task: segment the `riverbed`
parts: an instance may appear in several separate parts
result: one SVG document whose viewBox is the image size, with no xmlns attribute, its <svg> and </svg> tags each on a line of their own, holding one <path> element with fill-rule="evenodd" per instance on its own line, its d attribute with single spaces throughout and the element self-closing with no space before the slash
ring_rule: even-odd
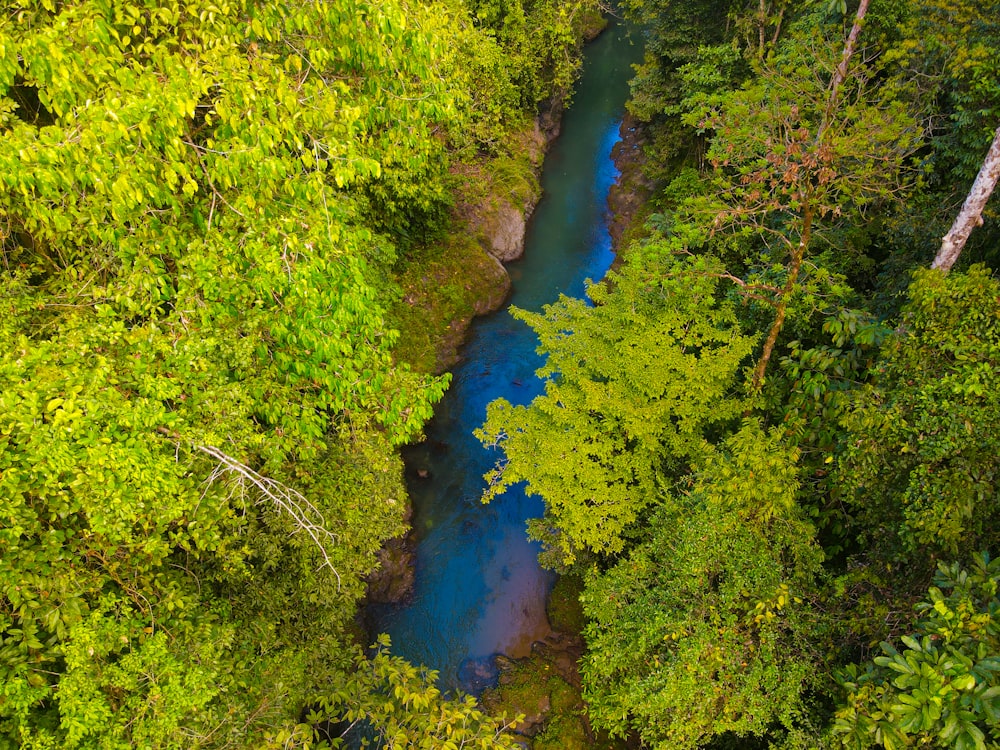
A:
<svg viewBox="0 0 1000 750">
<path fill-rule="evenodd" d="M 527 496 L 516 486 L 486 506 L 479 501 L 485 485 L 483 478 L 501 455 L 482 446 L 472 433 L 484 421 L 487 403 L 502 397 L 516 404 L 527 403 L 543 389 L 534 372 L 542 365 L 534 333 L 504 310 L 474 321 L 450 388 L 426 429 L 427 441 L 406 451 L 416 547 L 416 572 L 413 598 L 403 605 L 372 606 L 368 613 L 371 630 L 390 634 L 394 653 L 439 671 L 441 688 L 477 693 L 495 681 L 494 655 L 500 653 L 516 658 L 528 654 L 532 643 L 550 634 L 544 602 L 555 578 L 537 564 L 539 546 L 526 540 L 526 520 L 543 514 L 541 499 Z M 584 296 L 586 279 L 600 280 L 613 262 L 606 196 L 617 175 L 610 153 L 618 139 L 632 65 L 641 59 L 640 41 L 631 39 L 623 25 L 613 22 L 605 32 L 586 47 L 582 73 L 559 135 L 546 157 L 542 175 L 543 196 L 529 225 L 524 258 L 507 266 L 513 283 L 511 305 L 537 311 L 561 295 Z"/>
</svg>

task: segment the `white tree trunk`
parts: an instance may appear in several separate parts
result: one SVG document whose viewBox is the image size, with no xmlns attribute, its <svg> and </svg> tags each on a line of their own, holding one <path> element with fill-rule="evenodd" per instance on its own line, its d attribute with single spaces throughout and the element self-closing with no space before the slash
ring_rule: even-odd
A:
<svg viewBox="0 0 1000 750">
<path fill-rule="evenodd" d="M 998 127 L 992 144 L 984 160 L 978 175 L 963 205 L 950 230 L 943 239 L 942 244 L 932 264 L 932 268 L 949 271 L 959 256 L 972 230 L 982 224 L 982 212 L 1000 177 L 1000 127 Z"/>
</svg>

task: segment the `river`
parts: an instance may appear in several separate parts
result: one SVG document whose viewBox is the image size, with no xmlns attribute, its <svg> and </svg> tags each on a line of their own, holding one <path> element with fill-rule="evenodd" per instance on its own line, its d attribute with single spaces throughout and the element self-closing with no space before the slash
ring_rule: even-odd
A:
<svg viewBox="0 0 1000 750">
<path fill-rule="evenodd" d="M 413 527 L 417 543 L 415 588 L 412 600 L 403 606 L 372 606 L 367 613 L 372 631 L 390 634 L 394 653 L 439 671 L 442 689 L 459 689 L 477 694 L 496 679 L 492 657 L 499 652 L 516 658 L 527 654 L 532 643 L 550 633 L 544 603 L 554 578 L 537 564 L 538 546 L 526 540 L 525 521 L 543 514 L 542 501 L 515 487 L 485 507 L 480 501 L 485 475 L 499 455 L 484 448 L 471 433 L 484 422 L 487 403 L 501 396 L 516 404 L 528 402 L 543 389 L 534 373 L 541 365 L 536 336 L 504 311 L 475 320 L 451 385 L 426 430 L 427 441 L 407 451 L 407 464 L 413 470 L 409 487 L 414 506 Z M 560 134 L 546 157 L 542 175 L 543 196 L 529 225 L 524 258 L 507 266 L 513 282 L 511 305 L 537 311 L 561 295 L 584 296 L 586 279 L 602 279 L 613 259 L 607 224 L 607 194 L 618 174 L 609 155 L 618 138 L 632 65 L 642 57 L 639 42 L 631 40 L 622 25 L 615 23 L 586 48 L 582 73 Z"/>
</svg>

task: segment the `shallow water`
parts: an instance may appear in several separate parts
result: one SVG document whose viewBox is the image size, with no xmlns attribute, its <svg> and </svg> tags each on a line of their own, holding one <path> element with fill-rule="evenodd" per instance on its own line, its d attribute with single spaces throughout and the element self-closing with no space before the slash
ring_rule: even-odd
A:
<svg viewBox="0 0 1000 750">
<path fill-rule="evenodd" d="M 485 474 L 495 464 L 499 453 L 485 449 L 471 433 L 483 423 L 487 404 L 500 396 L 516 404 L 528 402 L 543 389 L 534 373 L 542 365 L 534 332 L 504 311 L 474 321 L 451 387 L 426 430 L 428 441 L 407 451 L 417 550 L 415 592 L 408 605 L 371 607 L 368 613 L 371 629 L 391 635 L 394 653 L 439 671 L 441 688 L 477 693 L 495 680 L 491 657 L 499 652 L 516 658 L 527 654 L 532 643 L 551 631 L 543 607 L 554 578 L 537 564 L 538 545 L 526 541 L 525 520 L 542 515 L 542 501 L 514 487 L 486 507 L 480 503 Z M 546 157 L 542 179 L 543 197 L 529 226 L 524 259 L 507 266 L 513 282 L 512 305 L 536 311 L 562 294 L 584 296 L 586 279 L 601 279 L 613 260 L 607 225 L 607 192 L 618 175 L 609 156 L 618 136 L 632 65 L 641 58 L 640 46 L 616 23 L 586 48 L 583 72 L 560 135 Z M 427 478 L 417 478 L 416 470 L 426 470 Z"/>
</svg>

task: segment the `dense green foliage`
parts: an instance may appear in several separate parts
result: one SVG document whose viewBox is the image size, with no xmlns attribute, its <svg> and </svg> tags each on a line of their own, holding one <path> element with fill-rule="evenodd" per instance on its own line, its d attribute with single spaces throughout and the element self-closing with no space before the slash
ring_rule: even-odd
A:
<svg viewBox="0 0 1000 750">
<path fill-rule="evenodd" d="M 608 283 L 591 287 L 592 305 L 563 299 L 540 315 L 516 313 L 539 333 L 547 391 L 526 407 L 492 404 L 480 437 L 503 451 L 487 493 L 521 480 L 547 504 L 530 533 L 547 545 L 542 561 L 584 578 L 584 692 L 593 726 L 655 748 L 771 746 L 776 748 L 909 747 L 989 748 L 998 744 L 997 566 L 986 553 L 997 548 L 998 350 L 1000 283 L 986 265 L 1000 247 L 995 197 L 958 268 L 947 275 L 927 268 L 993 137 L 1000 87 L 997 7 L 958 0 L 894 0 L 840 3 L 631 0 L 625 7 L 645 22 L 650 43 L 633 85 L 632 108 L 651 132 L 647 172 L 660 183 L 645 227 Z"/>
<path fill-rule="evenodd" d="M 858 391 L 844 420 L 846 432 L 839 482 L 862 532 L 889 548 L 883 554 L 918 552 L 954 556 L 970 549 L 986 548 L 994 542 L 998 497 L 997 476 L 1000 466 L 1000 283 L 978 266 L 948 279 L 925 269 L 916 273 L 900 320 L 906 334 L 893 336 L 883 345 L 881 359 L 870 383 Z"/>
<path fill-rule="evenodd" d="M 398 446 L 416 438 L 448 381 L 414 373 L 399 355 L 389 315 L 406 315 L 396 275 L 451 255 L 427 247 L 446 232 L 463 175 L 518 162 L 510 136 L 563 105 L 575 74 L 580 38 L 598 10 L 593 0 L 67 0 L 12 0 L 0 19 L 0 748 L 315 747 L 322 721 L 336 744 L 348 725 L 388 747 L 512 747 L 504 728 L 467 698 L 442 697 L 431 673 L 392 656 L 384 639 L 366 654 L 355 642 L 352 622 L 381 543 L 403 531 L 406 502 Z M 786 748 L 996 747 L 1000 742 L 1000 641 L 997 628 L 997 476 L 1000 451 L 1000 283 L 992 273 L 1000 244 L 995 199 L 954 272 L 924 270 L 977 168 L 1000 115 L 1000 7 L 995 0 L 881 0 L 856 2 L 624 0 L 649 37 L 630 105 L 652 134 L 648 173 L 660 183 L 647 227 L 609 283 L 590 287 L 593 304 L 563 298 L 540 314 L 516 313 L 540 334 L 547 391 L 527 407 L 494 403 L 480 437 L 504 451 L 487 495 L 521 480 L 547 504 L 530 528 L 550 565 L 580 575 L 588 650 L 581 664 L 592 726 L 654 748 L 692 748 L 746 741 Z"/>
<path fill-rule="evenodd" d="M 1000 600 L 997 596 L 1000 564 L 977 554 L 969 572 L 958 564 L 940 565 L 927 599 L 916 606 L 921 618 L 912 634 L 901 636 L 902 652 L 886 641 L 880 644 L 883 652 L 862 670 L 851 664 L 837 678 L 848 695 L 844 705 L 838 710 L 834 731 L 842 737 L 845 748 L 929 746 L 938 744 L 961 749 L 995 746 L 1000 736 Z"/>
<path fill-rule="evenodd" d="M 314 719 L 337 715 L 348 726 L 347 737 L 355 724 L 368 727 L 357 735 L 358 744 L 394 750 L 398 748 L 421 748 L 427 750 L 491 750 L 514 750 L 518 746 L 504 732 L 517 722 L 497 721 L 477 709 L 475 699 L 470 696 L 449 700 L 435 687 L 436 673 L 423 667 L 416 667 L 389 653 L 390 641 L 384 634 L 379 639 L 373 654 L 367 655 L 357 648 L 354 658 L 355 670 L 340 673 L 329 690 L 319 701 L 319 710 Z"/>
<path fill-rule="evenodd" d="M 386 319 L 398 293 L 392 279 L 402 255 L 442 231 L 451 199 L 450 159 L 493 150 L 549 98 L 565 98 L 580 40 L 574 16 L 593 11 L 591 2 L 535 2 L 526 16 L 512 7 L 487 18 L 481 4 L 351 0 L 300 3 L 277 0 L 14 0 L 0 20 L 0 748 L 289 746 L 313 743 L 313 729 L 299 723 L 309 705 L 325 707 L 331 720 L 364 714 L 387 735 L 426 732 L 431 747 L 450 734 L 481 746 L 503 746 L 492 723 L 465 700 L 445 701 L 424 677 L 380 650 L 369 665 L 351 644 L 354 613 L 382 542 L 403 532 L 406 501 L 397 447 L 418 435 L 448 380 L 415 374 L 392 354 L 397 335 Z M 403 687 L 414 692 L 391 711 L 374 696 Z M 529 71 L 521 63 L 544 47 L 552 57 Z M 428 713 L 408 718 L 414 699 Z M 499 32 L 520 22 L 516 39 Z"/>
<path fill-rule="evenodd" d="M 716 300 L 717 280 L 706 276 L 694 284 L 662 275 L 657 269 L 629 266 L 621 288 L 612 293 L 599 285 L 590 292 L 601 304 L 594 310 L 581 301 L 564 298 L 540 315 L 517 313 L 535 327 L 550 358 L 543 374 L 560 374 L 547 380 L 546 393 L 527 408 L 496 401 L 489 409 L 489 423 L 480 437 L 491 442 L 502 442 L 508 463 L 493 474 L 492 495 L 514 482 L 529 479 L 528 489 L 546 498 L 547 522 L 536 526 L 541 539 L 547 527 L 559 531 L 557 546 L 564 564 L 572 563 L 579 551 L 619 552 L 639 514 L 656 499 L 658 478 L 665 460 L 683 464 L 706 452 L 705 434 L 738 418 L 744 403 L 732 393 L 739 366 L 749 355 L 754 342 L 739 331 L 732 303 Z M 491 424 L 502 425 L 502 431 L 489 429 Z"/>
<path fill-rule="evenodd" d="M 795 501 L 797 452 L 785 446 L 777 430 L 768 434 L 752 419 L 703 460 L 690 488 L 662 498 L 648 539 L 605 572 L 592 571 L 582 600 L 591 622 L 586 631 L 590 652 L 584 663 L 586 694 L 593 715 L 615 733 L 626 733 L 631 725 L 649 744 L 677 748 L 697 747 L 703 740 L 725 732 L 763 734 L 774 722 L 790 727 L 803 711 L 802 694 L 816 680 L 815 611 L 803 598 L 811 594 L 821 554 L 813 539 L 812 527 Z"/>
</svg>

